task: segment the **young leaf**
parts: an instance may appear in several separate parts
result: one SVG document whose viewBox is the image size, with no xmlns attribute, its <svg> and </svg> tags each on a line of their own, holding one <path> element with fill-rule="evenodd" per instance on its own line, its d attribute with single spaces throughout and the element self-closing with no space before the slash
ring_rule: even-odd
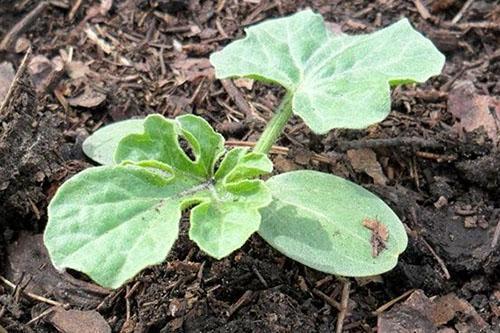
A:
<svg viewBox="0 0 500 333">
<path fill-rule="evenodd" d="M 152 115 L 147 117 L 144 123 L 144 134 L 131 134 L 120 141 L 114 157 L 116 163 L 128 161 L 157 160 L 174 168 L 179 172 L 188 172 L 203 178 L 212 177 L 214 164 L 224 151 L 224 138 L 213 130 L 209 124 L 201 118 L 193 115 L 185 115 L 177 117 L 175 121 L 166 121 L 161 115 Z M 191 147 L 196 158 L 194 161 L 189 158 L 179 144 L 179 135 L 182 135 Z"/>
<path fill-rule="evenodd" d="M 397 262 L 398 255 L 403 252 L 407 244 L 407 237 L 403 226 L 399 219 L 385 203 L 373 194 L 359 186 L 344 179 L 324 173 L 304 170 L 291 172 L 272 177 L 266 182 L 272 193 L 273 203 L 261 210 L 262 218 L 259 234 L 274 247 L 287 256 L 305 265 L 324 272 L 345 276 L 366 276 L 380 274 L 393 268 Z M 377 235 L 375 230 L 369 230 L 369 222 L 380 226 L 382 235 Z"/>
<path fill-rule="evenodd" d="M 115 155 L 115 161 L 120 164 L 87 169 L 72 178 L 61 186 L 48 207 L 49 218 L 44 237 L 45 243 L 54 265 L 59 268 L 71 268 L 84 272 L 101 285 L 115 289 L 147 266 L 159 263 L 165 259 L 178 233 L 178 222 L 183 208 L 195 205 L 191 215 L 190 237 L 210 255 L 220 258 L 241 247 L 248 237 L 259 228 L 260 214 L 258 210 L 271 202 L 271 194 L 262 180 L 249 179 L 272 171 L 272 164 L 266 155 L 251 153 L 239 148 L 229 152 L 220 164 L 225 166 L 224 176 L 214 176 L 214 164 L 223 151 L 224 140 L 202 118 L 190 115 L 171 120 L 153 114 L 144 120 L 144 133 L 128 135 L 119 142 Z M 194 156 L 193 160 L 183 151 L 179 143 L 180 135 L 188 142 Z"/>
<path fill-rule="evenodd" d="M 271 201 L 271 194 L 262 180 L 247 180 L 258 176 L 272 172 L 272 162 L 263 154 L 250 153 L 244 148 L 235 148 L 228 153 L 223 160 L 215 176 L 216 188 L 211 202 L 202 204 L 194 208 L 191 213 L 191 226 L 189 232 L 189 237 L 198 244 L 200 248 L 213 257 L 219 259 L 225 257 L 235 250 L 241 247 L 250 236 L 259 229 L 261 218 L 259 209 L 268 205 Z"/>
<path fill-rule="evenodd" d="M 144 125 L 144 119 L 131 119 L 127 120 L 121 121 L 105 126 L 92 134 L 83 142 L 82 147 L 83 151 L 89 158 L 102 165 L 114 165 L 113 156 L 120 140 L 126 136 L 135 133 L 141 133 Z"/>
<path fill-rule="evenodd" d="M 293 96 L 292 104 L 293 112 L 301 117 L 315 133 L 324 133 L 333 128 L 362 128 L 386 118 L 390 110 L 390 85 L 408 82 L 423 82 L 431 76 L 439 74 L 444 64 L 444 57 L 429 40 L 413 29 L 406 18 L 384 29 L 367 35 L 347 36 L 331 36 L 324 24 L 322 17 L 308 10 L 283 18 L 270 20 L 246 29 L 246 38 L 231 43 L 222 50 L 211 55 L 210 59 L 216 70 L 216 76 L 221 79 L 231 77 L 247 77 L 277 83 L 286 88 Z"/>
</svg>

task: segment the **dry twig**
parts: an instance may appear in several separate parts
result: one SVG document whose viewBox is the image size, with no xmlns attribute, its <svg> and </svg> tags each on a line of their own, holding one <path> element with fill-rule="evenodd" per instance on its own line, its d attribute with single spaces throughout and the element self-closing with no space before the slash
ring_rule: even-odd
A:
<svg viewBox="0 0 500 333">
<path fill-rule="evenodd" d="M 23 290 L 22 293 L 32 299 L 37 301 L 46 303 L 51 305 L 58 306 L 65 308 L 68 308 L 69 304 L 65 304 L 40 296 L 33 293 L 29 292 Z M 10 281 L 4 277 L 0 275 L 0 281 L 4 283 L 6 285 L 14 290 L 17 290 L 18 286 Z"/>
<path fill-rule="evenodd" d="M 346 281 L 343 281 L 342 293 L 341 304 L 340 302 L 341 309 L 339 313 L 337 318 L 336 329 L 336 333 L 342 333 L 344 320 L 348 312 L 349 295 L 350 289 L 350 281 L 348 280 L 344 280 Z"/>
<path fill-rule="evenodd" d="M 410 289 L 401 295 L 393 299 L 376 309 L 373 313 L 375 315 L 379 315 L 398 302 L 403 299 L 407 297 L 416 290 L 414 289 Z"/>
<path fill-rule="evenodd" d="M 20 36 L 22 34 L 31 27 L 32 27 L 33 23 L 37 18 L 42 17 L 43 12 L 49 5 L 46 1 L 42 1 L 7 32 L 4 37 L 0 43 L 0 50 L 10 50 L 14 47 L 16 42 Z"/>
</svg>

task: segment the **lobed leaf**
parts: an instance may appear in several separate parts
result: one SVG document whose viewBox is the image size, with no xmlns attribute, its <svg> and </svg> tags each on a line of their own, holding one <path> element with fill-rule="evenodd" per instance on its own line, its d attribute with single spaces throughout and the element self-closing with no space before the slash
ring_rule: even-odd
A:
<svg viewBox="0 0 500 333">
<path fill-rule="evenodd" d="M 72 268 L 87 274 L 98 283 L 106 287 L 117 288 L 145 267 L 163 262 L 177 237 L 179 220 L 182 209 L 192 206 L 190 237 L 211 256 L 222 258 L 242 246 L 251 234 L 258 230 L 261 220 L 259 209 L 271 203 L 271 195 L 263 181 L 250 178 L 272 171 L 272 164 L 265 155 L 252 153 L 240 148 L 229 151 L 220 164 L 225 168 L 215 176 L 214 167 L 218 158 L 223 154 L 224 139 L 211 128 L 203 118 L 190 115 L 168 120 L 157 114 L 145 118 L 143 133 L 128 135 L 119 142 L 115 154 L 115 162 L 120 164 L 91 168 L 79 173 L 61 186 L 51 202 L 48 211 L 49 218 L 44 236 L 44 240 L 54 265 L 59 268 Z M 190 145 L 194 158 L 190 158 L 179 143 L 181 136 Z"/>
<path fill-rule="evenodd" d="M 394 213 L 381 199 L 358 185 L 336 176 L 320 172 L 303 170 L 291 172 L 272 177 L 266 182 L 274 198 L 270 205 L 261 210 L 262 217 L 259 234 L 276 249 L 293 259 L 315 269 L 328 273 L 345 276 L 366 276 L 379 274 L 388 271 L 396 265 L 399 254 L 405 250 L 407 243 L 406 231 L 399 219 Z M 388 239 L 374 245 L 373 231 L 365 225 L 367 221 L 378 221 L 387 231 Z M 374 257 L 374 246 L 377 253 Z"/>
<path fill-rule="evenodd" d="M 408 20 L 404 19 L 384 29 L 370 34 L 354 36 L 331 36 L 324 24 L 322 17 L 307 9 L 288 17 L 270 20 L 246 29 L 246 38 L 231 43 L 222 50 L 211 55 L 210 60 L 214 66 L 217 78 L 245 77 L 277 83 L 286 88 L 293 96 L 292 104 L 293 112 L 301 117 L 315 133 L 324 133 L 333 128 L 362 128 L 384 119 L 390 111 L 390 85 L 408 82 L 423 82 L 431 76 L 439 74 L 444 64 L 444 57 L 429 40 L 413 29 Z"/>
<path fill-rule="evenodd" d="M 117 164 L 126 161 L 157 160 L 174 168 L 177 172 L 188 173 L 204 178 L 212 177 L 215 162 L 224 151 L 224 138 L 213 130 L 209 124 L 202 118 L 192 115 L 186 115 L 178 117 L 174 120 L 168 120 L 159 115 L 151 115 L 144 121 L 144 133 L 129 135 L 121 140 L 113 158 Z M 192 161 L 181 147 L 179 140 L 181 136 L 188 142 L 196 159 Z"/>
</svg>

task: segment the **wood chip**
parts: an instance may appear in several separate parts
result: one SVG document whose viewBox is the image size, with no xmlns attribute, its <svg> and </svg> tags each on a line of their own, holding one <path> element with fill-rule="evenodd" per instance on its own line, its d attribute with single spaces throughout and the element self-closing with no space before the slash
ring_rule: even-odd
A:
<svg viewBox="0 0 500 333">
<path fill-rule="evenodd" d="M 69 105 L 74 106 L 88 108 L 93 108 L 98 106 L 103 103 L 106 99 L 106 95 L 96 91 L 91 88 L 87 86 L 82 94 L 76 97 L 70 98 L 67 99 Z"/>
<path fill-rule="evenodd" d="M 96 311 L 65 310 L 61 308 L 57 308 L 54 312 L 47 320 L 59 331 L 63 333 L 111 333 L 111 328 L 104 318 Z"/>
</svg>

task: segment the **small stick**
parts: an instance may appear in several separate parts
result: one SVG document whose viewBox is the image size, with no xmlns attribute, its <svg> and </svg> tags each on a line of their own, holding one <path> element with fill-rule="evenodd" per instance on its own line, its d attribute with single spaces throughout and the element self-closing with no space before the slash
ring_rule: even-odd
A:
<svg viewBox="0 0 500 333">
<path fill-rule="evenodd" d="M 329 275 L 324 278 L 320 280 L 319 280 L 315 283 L 315 287 L 318 288 L 329 282 L 333 280 L 333 276 Z"/>
<path fill-rule="evenodd" d="M 343 325 L 346 316 L 348 311 L 349 294 L 350 290 L 350 281 L 346 279 L 343 283 L 342 294 L 340 306 L 341 306 L 341 310 L 338 315 L 337 319 L 336 328 L 336 333 L 342 333 Z"/>
<path fill-rule="evenodd" d="M 256 143 L 256 142 L 247 141 L 227 140 L 225 144 L 230 147 L 255 147 Z M 271 153 L 279 154 L 283 154 L 284 155 L 288 154 L 289 149 L 285 147 L 279 146 L 273 146 L 271 149 Z"/>
<path fill-rule="evenodd" d="M 385 311 L 393 305 L 401 300 L 405 298 L 415 291 L 415 289 L 410 289 L 401 295 L 393 299 L 381 306 L 373 312 L 372 313 L 372 314 L 377 315 L 379 315 Z"/>
<path fill-rule="evenodd" d="M 413 0 L 415 6 L 421 17 L 425 20 L 429 19 L 431 16 L 431 15 L 428 10 L 423 3 L 419 0 Z"/>
<path fill-rule="evenodd" d="M 74 18 L 76 14 L 82 3 L 82 0 L 76 0 L 71 8 L 70 13 L 69 11 L 68 17 L 69 21 L 72 21 Z"/>
<path fill-rule="evenodd" d="M 227 140 L 225 143 L 226 146 L 233 147 L 249 147 L 254 148 L 257 142 L 249 141 Z M 334 165 L 336 162 L 336 160 L 320 154 L 316 153 L 312 155 L 312 159 L 318 162 L 328 164 Z M 289 152 L 289 148 L 286 147 L 273 145 L 270 151 L 270 153 L 283 155 L 287 155 Z"/>
<path fill-rule="evenodd" d="M 499 30 L 500 28 L 500 24 L 496 22 L 488 21 L 480 21 L 478 22 L 474 22 L 462 23 L 457 25 L 459 28 L 464 30 L 472 28 L 486 29 Z"/>
<path fill-rule="evenodd" d="M 448 280 L 452 277 L 451 276 L 449 272 L 443 259 L 439 257 L 430 244 L 423 237 L 419 235 L 411 229 L 405 224 L 405 228 L 408 234 L 413 235 L 423 243 L 430 252 L 435 259 L 442 270 L 444 275 L 445 279 Z M 413 209 L 411 216 L 412 215 L 413 222 L 416 224 L 416 213 Z"/>
<path fill-rule="evenodd" d="M 203 261 L 202 264 L 201 264 L 196 276 L 196 280 L 200 283 L 203 277 L 203 273 L 206 262 L 207 261 Z"/>
<path fill-rule="evenodd" d="M 55 311 L 56 307 L 51 307 L 46 310 L 42 312 L 42 313 L 35 317 L 25 324 L 27 326 L 28 326 L 39 320 L 48 315 L 54 311 Z"/>
<path fill-rule="evenodd" d="M 28 29 L 32 27 L 34 21 L 41 16 L 43 12 L 49 5 L 46 1 L 42 1 L 7 32 L 4 37 L 0 43 L 0 50 L 10 50 L 15 44 L 20 35 L 24 33 Z"/>
<path fill-rule="evenodd" d="M 100 311 L 106 304 L 108 302 L 110 302 L 111 303 L 115 301 L 118 296 L 122 293 L 124 289 L 122 288 L 119 289 L 114 291 L 107 296 L 102 300 L 100 304 L 99 303 L 95 309 L 96 311 Z"/>
<path fill-rule="evenodd" d="M 19 84 L 22 77 L 26 74 L 29 61 L 31 57 L 32 52 L 30 47 L 26 53 L 17 71 L 3 100 L 0 104 L 0 117 L 8 110 L 8 105 L 12 95 L 15 89 Z"/>
<path fill-rule="evenodd" d="M 226 0 L 218 0 L 216 8 L 216 13 L 220 13 L 224 7 L 226 2 Z"/>
<path fill-rule="evenodd" d="M 139 286 L 141 283 L 141 281 L 137 281 L 132 287 L 131 289 L 126 292 L 125 298 L 128 299 L 132 296 L 135 291 Z"/>
<path fill-rule="evenodd" d="M 460 10 L 451 21 L 452 24 L 456 24 L 461 19 L 463 15 L 472 4 L 475 1 L 473 0 L 467 0 Z"/>
<path fill-rule="evenodd" d="M 273 1 L 273 3 L 269 4 L 263 3 L 265 4 L 260 5 L 251 13 L 246 18 L 241 24 L 241 26 L 246 26 L 255 23 L 255 19 L 256 19 L 258 15 L 262 13 L 272 9 L 278 6 L 278 5 L 277 1 Z"/>
<path fill-rule="evenodd" d="M 241 307 L 246 304 L 250 302 L 253 296 L 254 292 L 249 290 L 247 290 L 238 300 L 237 302 L 232 305 L 231 306 L 228 311 L 227 315 L 230 317 Z"/>
<path fill-rule="evenodd" d="M 436 148 L 441 146 L 438 142 L 434 140 L 430 140 L 416 137 L 395 137 L 397 138 L 377 139 L 357 140 L 345 142 L 339 142 L 339 147 L 343 150 L 366 148 L 388 147 L 405 146 L 419 147 Z"/>
<path fill-rule="evenodd" d="M 129 322 L 130 318 L 130 314 L 131 310 L 130 302 L 129 298 L 126 297 L 130 292 L 130 288 L 127 284 L 126 289 L 125 298 L 126 304 L 126 322 Z"/>
<path fill-rule="evenodd" d="M 491 248 L 495 248 L 497 245 L 500 235 L 500 218 L 496 226 L 493 237 L 491 244 Z"/>
<path fill-rule="evenodd" d="M 46 298 L 42 296 L 37 295 L 33 293 L 25 291 L 23 291 L 23 294 L 34 300 L 46 303 L 51 305 L 58 306 L 64 308 L 68 308 L 70 304 L 65 304 L 49 299 Z M 14 290 L 16 290 L 17 287 L 18 286 L 8 280 L 4 277 L 0 275 L 0 281 L 1 281 L 8 286 Z"/>
<path fill-rule="evenodd" d="M 321 290 L 315 288 L 312 290 L 313 294 L 314 294 L 319 297 L 328 304 L 333 307 L 337 309 L 339 312 L 342 311 L 342 307 L 341 304 L 321 291 Z"/>
<path fill-rule="evenodd" d="M 440 258 L 431 246 L 422 236 L 421 239 L 424 244 L 435 258 L 442 270 L 444 274 L 446 280 L 448 280 L 452 277 L 451 276 L 443 260 L 443 259 Z"/>
<path fill-rule="evenodd" d="M 102 39 L 98 36 L 96 31 L 88 24 L 84 30 L 84 31 L 88 39 L 98 46 L 103 52 L 107 54 L 112 55 L 119 59 L 119 65 L 128 66 L 132 66 L 132 63 L 128 59 L 123 56 L 119 55 L 117 51 L 113 47 L 113 46 L 106 41 Z"/>
<path fill-rule="evenodd" d="M 254 265 L 252 268 L 252 269 L 254 273 L 255 273 L 259 280 L 263 285 L 264 287 L 268 288 L 268 285 L 266 281 L 261 274 Z"/>
<path fill-rule="evenodd" d="M 444 162 L 448 162 L 453 161 L 457 159 L 457 156 L 451 155 L 441 155 L 429 152 L 420 151 L 416 151 L 418 152 L 415 152 L 415 156 L 426 159 L 434 160 L 439 163 Z"/>
</svg>

